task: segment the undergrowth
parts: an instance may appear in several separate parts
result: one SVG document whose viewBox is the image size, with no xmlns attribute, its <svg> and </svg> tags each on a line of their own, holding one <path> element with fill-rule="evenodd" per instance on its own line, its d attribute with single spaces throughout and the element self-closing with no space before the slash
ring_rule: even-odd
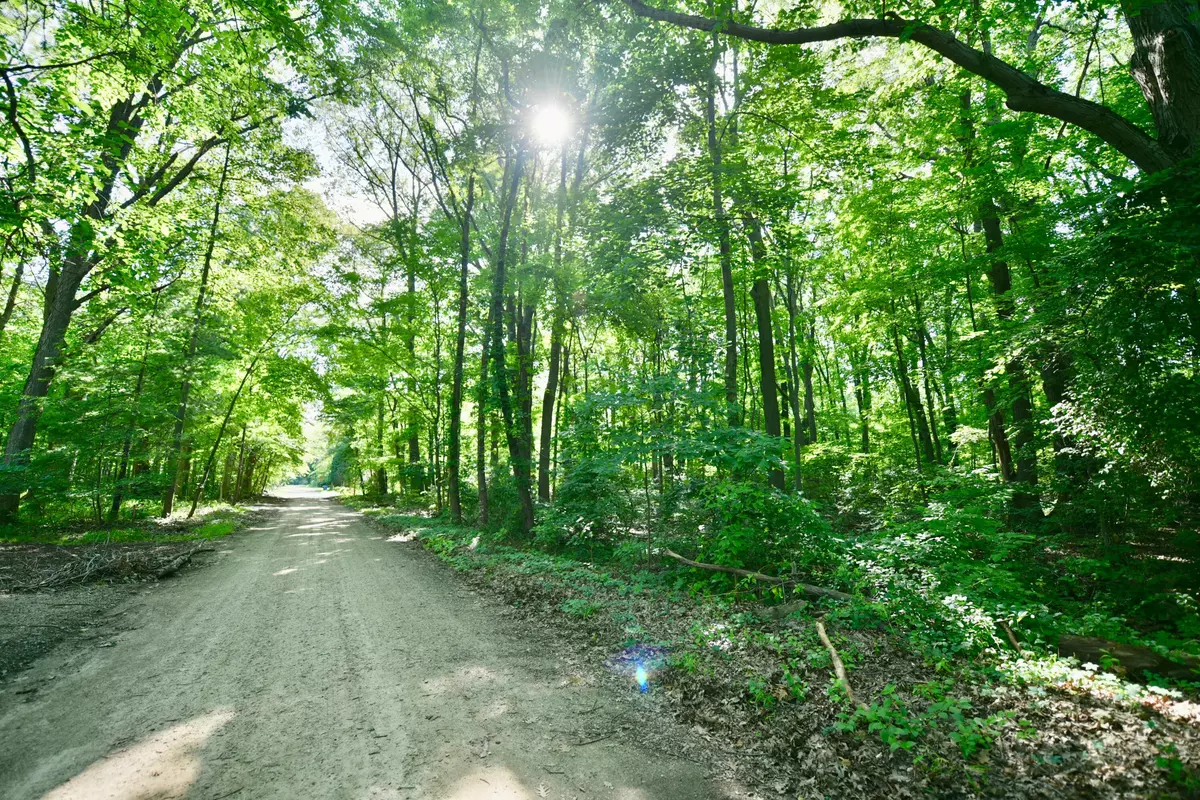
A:
<svg viewBox="0 0 1200 800">
<path fill-rule="evenodd" d="M 15 544 L 85 545 L 135 543 L 170 543 L 218 539 L 235 532 L 245 509 L 222 504 L 201 509 L 193 520 L 164 520 L 148 518 L 136 522 L 110 523 L 97 523 L 69 520 L 35 523 L 29 522 L 0 526 L 0 543 Z"/>
</svg>

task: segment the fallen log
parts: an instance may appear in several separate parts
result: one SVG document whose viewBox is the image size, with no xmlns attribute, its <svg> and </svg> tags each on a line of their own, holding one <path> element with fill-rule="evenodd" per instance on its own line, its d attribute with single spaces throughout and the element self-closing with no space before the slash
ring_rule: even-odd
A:
<svg viewBox="0 0 1200 800">
<path fill-rule="evenodd" d="M 727 573 L 800 590 L 811 596 L 818 597 L 825 597 L 845 601 L 850 601 L 856 599 L 851 595 L 840 591 L 812 585 L 788 579 L 776 577 L 753 571 L 733 567 L 729 567 L 698 562 L 679 555 L 668 548 L 664 548 L 663 553 L 688 566 L 705 570 Z"/>
<path fill-rule="evenodd" d="M 1114 660 L 1119 669 L 1131 678 L 1142 678 L 1144 673 L 1149 672 L 1173 679 L 1194 680 L 1200 678 L 1200 663 L 1185 665 L 1166 658 L 1149 648 L 1126 644 L 1095 637 L 1087 637 L 1071 635 L 1061 635 L 1058 641 L 1058 655 L 1076 657 L 1080 662 L 1103 665 L 1106 658 Z"/>
<path fill-rule="evenodd" d="M 174 574 L 192 558 L 196 554 L 202 552 L 213 552 L 215 548 L 203 546 L 198 546 L 174 559 L 161 569 L 156 572 L 154 576 L 157 581 Z"/>
</svg>

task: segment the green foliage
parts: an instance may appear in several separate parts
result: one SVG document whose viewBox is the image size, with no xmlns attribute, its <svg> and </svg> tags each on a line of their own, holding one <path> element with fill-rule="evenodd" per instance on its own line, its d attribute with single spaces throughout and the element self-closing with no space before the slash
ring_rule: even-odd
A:
<svg viewBox="0 0 1200 800">
<path fill-rule="evenodd" d="M 755 567 L 789 561 L 795 569 L 807 576 L 827 574 L 837 562 L 836 548 L 829 525 L 816 512 L 812 505 L 802 497 L 786 494 L 764 487 L 733 481 L 704 483 L 698 494 L 696 507 L 690 516 L 695 520 L 702 560 L 726 566 Z"/>
<path fill-rule="evenodd" d="M 560 609 L 568 615 L 582 619 L 587 619 L 593 616 L 597 613 L 602 610 L 602 606 L 584 598 L 571 598 L 566 600 L 561 604 Z"/>
<path fill-rule="evenodd" d="M 912 750 L 921 738 L 938 730 L 957 745 L 964 759 L 970 759 L 992 746 L 999 729 L 1012 717 L 1011 712 L 1003 712 L 986 717 L 969 716 L 971 705 L 969 701 L 944 695 L 938 684 L 927 684 L 917 690 L 930 700 L 920 712 L 913 712 L 900 696 L 894 683 L 884 687 L 881 700 L 842 716 L 834 725 L 835 729 L 844 733 L 852 732 L 864 725 L 867 733 L 875 734 L 892 750 Z"/>
</svg>

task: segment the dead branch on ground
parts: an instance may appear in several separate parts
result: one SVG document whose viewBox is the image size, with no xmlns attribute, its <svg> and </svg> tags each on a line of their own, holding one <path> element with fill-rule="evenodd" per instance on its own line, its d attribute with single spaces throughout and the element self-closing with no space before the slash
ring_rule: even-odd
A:
<svg viewBox="0 0 1200 800">
<path fill-rule="evenodd" d="M 856 599 L 851 595 L 840 591 L 812 585 L 788 579 L 776 577 L 753 571 L 699 562 L 686 558 L 666 548 L 662 551 L 667 555 L 684 564 L 696 568 L 707 570 L 727 573 L 800 590 L 811 596 L 818 597 L 825 597 L 845 601 L 850 601 Z"/>
</svg>

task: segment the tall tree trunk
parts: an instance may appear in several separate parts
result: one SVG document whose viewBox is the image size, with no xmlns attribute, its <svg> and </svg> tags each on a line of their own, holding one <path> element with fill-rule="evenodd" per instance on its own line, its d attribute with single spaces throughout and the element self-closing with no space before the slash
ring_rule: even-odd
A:
<svg viewBox="0 0 1200 800">
<path fill-rule="evenodd" d="M 755 278 L 751 291 L 757 327 L 760 374 L 760 385 L 762 398 L 765 432 L 771 437 L 780 437 L 781 429 L 774 347 L 774 333 L 771 316 L 772 312 L 772 300 L 767 274 L 762 274 Z M 764 245 L 758 220 L 750 214 L 746 216 L 746 228 L 751 247 L 751 254 L 760 272 L 769 269 Z M 784 491 L 786 478 L 782 469 L 774 468 L 768 472 L 769 483 L 779 491 Z"/>
<path fill-rule="evenodd" d="M 207 295 L 212 263 L 219 227 L 221 210 L 230 161 L 230 149 L 227 145 L 217 191 L 197 296 L 193 312 L 192 326 L 184 361 L 180 392 L 171 444 L 171 463 L 177 464 L 163 500 L 162 517 L 172 514 L 175 495 L 186 481 L 185 465 L 181 454 L 195 357 L 204 317 L 204 307 Z"/>
<path fill-rule="evenodd" d="M 932 369 L 926 347 L 927 332 L 922 314 L 922 307 L 919 296 L 914 295 L 914 309 L 916 316 L 913 334 L 917 344 L 925 401 L 928 411 L 928 421 L 936 455 L 936 463 L 944 463 L 942 445 L 937 426 L 937 417 L 931 377 Z"/>
<path fill-rule="evenodd" d="M 728 425 L 734 426 L 741 425 L 741 414 L 738 403 L 738 382 L 736 298 L 732 273 L 732 255 L 729 225 L 724 205 L 722 151 L 717 131 L 716 110 L 716 71 L 719 65 L 721 51 L 713 35 L 714 56 L 709 74 L 706 111 L 707 125 L 707 139 L 712 171 L 712 213 L 717 230 L 724 308 L 725 332 L 725 350 L 724 383 Z"/>
<path fill-rule="evenodd" d="M 505 312 L 504 303 L 507 283 L 506 262 L 513 212 L 516 205 L 525 158 L 523 141 L 513 157 L 496 254 L 491 305 L 493 319 L 491 337 L 491 360 L 520 508 L 520 526 L 523 534 L 529 534 L 535 522 L 531 480 L 531 464 L 522 442 L 523 437 L 517 426 L 527 424 L 516 418 L 509 388 L 509 378 L 505 355 Z"/>
<path fill-rule="evenodd" d="M 469 300 L 468 286 L 471 245 L 470 233 L 475 194 L 475 176 L 472 172 L 468 180 L 467 195 L 462 213 L 460 241 L 460 261 L 455 349 L 452 383 L 448 451 L 449 502 L 452 521 L 457 524 L 462 524 L 460 471 L 461 467 L 461 451 L 462 405 L 466 335 Z"/>
<path fill-rule="evenodd" d="M 564 322 L 562 318 L 563 313 L 556 307 L 552 330 L 547 381 L 542 403 L 542 414 L 540 424 L 538 477 L 538 499 L 546 503 L 550 500 L 551 480 L 551 454 L 553 449 L 554 413 L 558 389 Z"/>
<path fill-rule="evenodd" d="M 386 495 L 388 491 L 388 478 L 387 469 L 383 461 L 386 452 L 385 443 L 385 418 L 383 397 L 381 396 L 377 399 L 376 408 L 376 446 L 377 456 L 380 461 L 375 470 L 375 490 L 381 496 Z"/>
<path fill-rule="evenodd" d="M 242 478 L 242 486 L 240 491 L 241 497 L 250 497 L 254 495 L 254 479 L 259 457 L 259 450 L 258 446 L 252 446 L 247 456 L 244 474 Z"/>
<path fill-rule="evenodd" d="M 3 465 L 6 484 L 0 488 L 0 523 L 14 520 L 19 510 L 20 499 L 26 480 L 19 475 L 28 465 L 43 401 L 48 394 L 75 306 L 75 295 L 86 272 L 85 256 L 73 256 L 60 274 L 53 275 L 46 288 L 46 301 L 42 327 L 34 354 L 29 375 L 23 388 L 14 421 L 10 429 L 4 452 Z"/>
<path fill-rule="evenodd" d="M 554 429 L 553 420 L 559 373 L 566 312 L 566 294 L 560 289 L 556 293 L 554 314 L 551 331 L 551 339 L 547 381 L 543 397 L 539 440 L 538 499 L 546 503 L 550 498 L 550 466 L 553 444 L 551 440 Z M 564 146 L 561 156 L 560 175 L 557 199 L 554 251 L 555 271 L 553 281 L 556 288 L 561 287 L 563 255 L 563 230 L 567 201 L 567 152 Z"/>
<path fill-rule="evenodd" d="M 804 392 L 804 444 L 811 444 L 816 443 L 818 436 L 815 408 L 815 394 L 813 378 L 814 368 L 812 357 L 812 351 L 815 344 L 815 324 L 810 322 L 806 339 L 805 349 L 801 358 L 800 369 Z"/>
<path fill-rule="evenodd" d="M 861 441 L 860 449 L 863 454 L 868 454 L 870 450 L 870 418 L 872 406 L 872 394 L 868 362 L 869 356 L 869 347 L 864 347 L 861 359 L 853 367 L 854 390 L 858 412 Z"/>
<path fill-rule="evenodd" d="M 112 501 L 109 511 L 109 518 L 114 520 L 118 518 L 123 499 L 125 489 L 124 482 L 127 480 L 133 436 L 138 422 L 138 410 L 144 385 L 152 329 L 148 328 L 134 390 L 130 405 L 131 416 L 123 439 L 122 450 Z M 157 299 L 153 307 L 157 312 Z"/>
<path fill-rule="evenodd" d="M 480 526 L 487 527 L 489 523 L 489 501 L 486 452 L 488 433 L 488 417 L 486 409 L 488 394 L 489 354 L 492 323 L 489 316 L 483 335 L 480 360 L 481 364 L 476 406 L 477 418 L 476 464 L 477 478 L 479 521 Z"/>
<path fill-rule="evenodd" d="M 1029 509 L 1036 505 L 1037 459 L 1034 443 L 1034 424 L 1027 366 L 1021 356 L 1006 360 L 1005 371 L 1011 396 L 1011 410 L 1014 433 L 1012 441 L 1015 458 L 1015 467 L 1010 479 L 1020 486 L 1013 494 L 1013 506 L 1018 509 Z M 1011 294 L 1012 284 L 1009 264 L 997 253 L 1005 246 L 996 207 L 990 199 L 985 199 L 980 206 L 981 223 L 987 251 L 991 256 L 991 263 L 987 274 L 993 295 L 997 318 L 1001 327 L 1012 322 L 1015 309 Z"/>
<path fill-rule="evenodd" d="M 421 461 L 419 419 L 413 399 L 417 396 L 415 373 L 411 368 L 408 380 L 408 395 L 410 399 L 410 412 L 407 424 L 408 432 L 407 448 L 410 471 L 410 479 L 417 494 L 425 490 L 425 482 L 423 475 L 417 475 L 417 468 Z M 410 253 L 407 274 L 406 332 L 405 344 L 409 357 L 409 364 L 415 366 L 416 329 L 415 331 L 416 291 L 414 258 Z M 413 226 L 417 225 L 414 217 Z"/>
<path fill-rule="evenodd" d="M 926 464 L 931 465 L 935 462 L 935 454 L 925 409 L 920 396 L 911 379 L 909 364 L 909 357 L 903 346 L 903 341 L 897 328 L 893 325 L 892 333 L 898 368 L 897 374 L 904 402 L 908 411 L 913 435 L 913 442 L 916 452 L 918 468 Z"/>
</svg>

